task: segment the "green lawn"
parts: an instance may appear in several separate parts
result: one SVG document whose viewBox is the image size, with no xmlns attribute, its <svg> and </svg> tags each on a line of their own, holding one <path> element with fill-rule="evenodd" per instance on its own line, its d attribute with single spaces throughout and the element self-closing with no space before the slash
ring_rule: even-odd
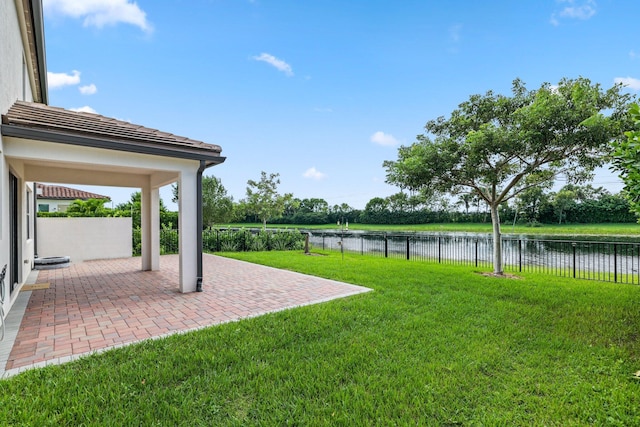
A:
<svg viewBox="0 0 640 427">
<path fill-rule="evenodd" d="M 502 233 L 561 235 L 640 235 L 640 224 L 634 223 L 604 223 L 602 224 L 545 224 L 538 227 L 530 227 L 523 225 L 517 225 L 503 224 L 501 228 Z M 490 223 L 436 223 L 413 225 L 374 225 L 350 223 L 349 230 L 381 231 L 424 231 L 445 232 L 449 231 L 466 232 L 491 233 L 492 229 Z M 335 229 L 340 228 L 335 224 L 331 224 L 311 226 L 267 224 L 271 228 L 291 228 L 314 229 Z M 228 224 L 229 227 L 262 228 L 262 224 Z"/>
<path fill-rule="evenodd" d="M 640 380 L 633 376 L 640 368 L 640 287 L 527 274 L 518 280 L 485 277 L 469 268 L 399 260 L 335 254 L 308 256 L 295 252 L 228 254 L 238 258 L 368 286 L 375 292 L 295 309 L 107 352 L 64 365 L 30 371 L 0 382 L 0 425 L 183 425 L 187 426 L 304 425 L 384 426 L 391 425 L 544 425 L 557 426 L 588 425 L 640 425 Z"/>
</svg>

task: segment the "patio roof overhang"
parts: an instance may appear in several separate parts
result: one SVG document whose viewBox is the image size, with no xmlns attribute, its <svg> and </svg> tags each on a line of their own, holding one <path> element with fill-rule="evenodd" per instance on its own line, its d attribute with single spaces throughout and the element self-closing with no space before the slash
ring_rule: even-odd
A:
<svg viewBox="0 0 640 427">
<path fill-rule="evenodd" d="M 3 116 L 0 131 L 3 136 L 96 148 L 193 160 L 204 161 L 206 168 L 224 162 L 225 158 L 220 155 L 222 147 L 133 124 L 128 122 L 90 113 L 72 111 L 31 102 L 17 101 Z"/>
<path fill-rule="evenodd" d="M 185 292 L 202 289 L 202 237 L 200 232 L 202 220 L 202 173 L 207 168 L 224 162 L 220 146 L 203 142 L 91 113 L 76 112 L 32 102 L 16 101 L 2 118 L 0 133 L 3 137 L 3 144 L 0 148 L 6 158 L 21 170 L 22 177 L 27 181 L 33 181 L 142 188 L 143 222 L 143 270 L 159 268 L 159 251 L 158 188 L 176 181 L 180 182 L 180 249 L 181 257 L 180 276 L 181 290 Z"/>
</svg>

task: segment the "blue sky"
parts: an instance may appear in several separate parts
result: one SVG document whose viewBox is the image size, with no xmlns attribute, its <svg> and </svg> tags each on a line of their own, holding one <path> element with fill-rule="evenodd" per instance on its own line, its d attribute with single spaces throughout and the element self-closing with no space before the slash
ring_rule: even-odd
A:
<svg viewBox="0 0 640 427">
<path fill-rule="evenodd" d="M 322 197 L 331 205 L 345 203 L 360 209 L 373 197 L 385 197 L 399 190 L 384 183 L 383 161 L 395 159 L 399 144 L 411 144 L 428 120 L 447 115 L 472 94 L 492 91 L 508 94 L 514 77 L 523 79 L 532 90 L 544 82 L 556 83 L 562 78 L 583 76 L 608 87 L 621 80 L 633 94 L 640 92 L 640 40 L 635 29 L 640 12 L 640 0 L 585 0 L 453 1 L 399 0 L 137 0 L 43 0 L 50 104 L 69 109 L 82 109 L 222 146 L 228 161 L 205 172 L 219 177 L 236 202 L 244 197 L 247 179 L 258 179 L 261 171 L 280 174 L 280 190 L 301 198 Z M 604 171 L 597 174 L 593 184 L 617 192 L 621 187 L 616 177 Z M 126 201 L 133 190 L 80 187 L 113 197 L 115 203 Z M 169 188 L 160 193 L 165 203 L 172 208 Z"/>
</svg>

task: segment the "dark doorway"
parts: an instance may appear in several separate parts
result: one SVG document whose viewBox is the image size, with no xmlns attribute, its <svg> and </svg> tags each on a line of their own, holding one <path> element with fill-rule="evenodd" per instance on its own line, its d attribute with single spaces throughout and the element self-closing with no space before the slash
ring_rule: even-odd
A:
<svg viewBox="0 0 640 427">
<path fill-rule="evenodd" d="M 18 178 L 10 172 L 9 174 L 9 208 L 10 236 L 10 273 L 9 277 L 10 285 L 10 294 L 14 291 L 15 286 L 19 279 L 19 229 L 18 227 L 19 223 L 18 210 L 19 202 L 19 191 Z"/>
</svg>

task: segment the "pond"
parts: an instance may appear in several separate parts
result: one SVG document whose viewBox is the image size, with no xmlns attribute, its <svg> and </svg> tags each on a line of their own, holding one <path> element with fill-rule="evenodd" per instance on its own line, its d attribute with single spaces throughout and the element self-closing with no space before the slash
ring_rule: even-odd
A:
<svg viewBox="0 0 640 427">
<path fill-rule="evenodd" d="M 505 269 L 520 271 L 531 271 L 550 272 L 563 276 L 637 283 L 640 263 L 640 244 L 637 237 L 615 236 L 615 241 L 609 236 L 552 236 L 517 234 L 504 234 L 502 238 L 503 258 Z M 493 256 L 493 240 L 491 234 L 481 233 L 449 232 L 413 232 L 397 233 L 331 230 L 311 230 L 310 235 L 310 243 L 316 247 L 329 250 L 338 250 L 396 258 L 467 264 L 486 267 L 492 264 Z"/>
</svg>

